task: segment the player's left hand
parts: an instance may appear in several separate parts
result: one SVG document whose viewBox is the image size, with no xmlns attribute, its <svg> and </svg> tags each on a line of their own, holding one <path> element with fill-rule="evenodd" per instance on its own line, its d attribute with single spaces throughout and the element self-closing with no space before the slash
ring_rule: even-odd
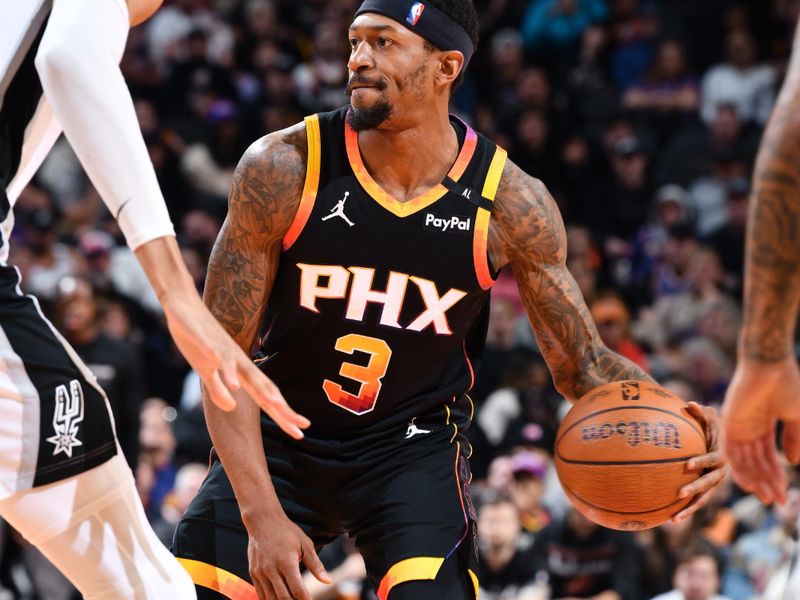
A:
<svg viewBox="0 0 800 600">
<path fill-rule="evenodd" d="M 688 471 L 701 473 L 700 477 L 694 481 L 682 487 L 679 493 L 680 498 L 694 497 L 692 502 L 672 517 L 672 522 L 676 523 L 685 520 L 695 512 L 707 504 L 716 486 L 723 481 L 727 473 L 727 464 L 720 447 L 720 424 L 719 415 L 716 409 L 709 407 L 703 406 L 695 402 L 690 402 L 688 406 L 689 413 L 703 425 L 708 445 L 708 453 L 695 457 L 688 461 L 687 465 Z"/>
</svg>

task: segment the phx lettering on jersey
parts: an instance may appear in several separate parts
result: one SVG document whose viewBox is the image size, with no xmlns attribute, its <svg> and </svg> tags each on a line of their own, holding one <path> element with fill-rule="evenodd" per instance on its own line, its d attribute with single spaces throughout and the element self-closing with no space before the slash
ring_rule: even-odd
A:
<svg viewBox="0 0 800 600">
<path fill-rule="evenodd" d="M 453 287 L 440 297 L 435 282 L 408 274 L 390 272 L 385 292 L 372 289 L 375 269 L 362 267 L 346 267 L 335 265 L 314 265 L 298 263 L 298 267 L 301 271 L 300 296 L 300 306 L 318 314 L 317 299 L 348 299 L 345 319 L 362 322 L 368 302 L 383 305 L 380 321 L 381 325 L 420 332 L 432 325 L 437 335 L 453 335 L 445 313 L 468 294 Z M 401 325 L 399 321 L 405 298 L 410 287 L 409 282 L 413 283 L 425 306 L 425 310 L 407 325 Z"/>
</svg>

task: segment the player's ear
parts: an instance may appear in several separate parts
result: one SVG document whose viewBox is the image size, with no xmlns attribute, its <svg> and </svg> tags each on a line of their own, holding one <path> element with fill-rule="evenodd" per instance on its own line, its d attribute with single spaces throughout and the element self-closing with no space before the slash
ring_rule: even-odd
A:
<svg viewBox="0 0 800 600">
<path fill-rule="evenodd" d="M 126 0 L 128 6 L 130 25 L 135 26 L 145 21 L 151 16 L 153 15 L 163 2 L 163 0 Z"/>
<path fill-rule="evenodd" d="M 464 55 L 459 51 L 454 50 L 450 51 L 442 51 L 439 57 L 439 67 L 436 72 L 435 78 L 437 84 L 442 85 L 452 84 L 458 76 L 462 69 L 464 64 Z"/>
</svg>

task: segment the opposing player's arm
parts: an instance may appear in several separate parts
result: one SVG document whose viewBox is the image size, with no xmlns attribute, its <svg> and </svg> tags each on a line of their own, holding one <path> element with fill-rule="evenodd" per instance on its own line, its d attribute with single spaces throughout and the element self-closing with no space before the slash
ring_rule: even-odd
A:
<svg viewBox="0 0 800 600">
<path fill-rule="evenodd" d="M 498 268 L 508 264 L 512 266 L 524 305 L 543 355 L 549 367 L 557 388 L 567 399 L 574 401 L 595 387 L 614 381 L 629 379 L 651 379 L 642 369 L 627 359 L 609 350 L 601 340 L 578 286 L 566 266 L 567 251 L 565 229 L 557 206 L 542 182 L 530 176 L 508 160 L 497 192 L 489 238 L 489 245 L 493 264 Z"/>
<path fill-rule="evenodd" d="M 741 339 L 740 357 L 745 360 L 763 363 L 775 363 L 794 356 L 793 340 L 800 298 L 800 229 L 800 106 L 800 52 L 797 48 L 800 34 L 796 34 L 794 51 L 786 79 L 761 142 L 754 173 L 753 190 L 748 223 L 744 306 L 745 315 Z"/>
</svg>

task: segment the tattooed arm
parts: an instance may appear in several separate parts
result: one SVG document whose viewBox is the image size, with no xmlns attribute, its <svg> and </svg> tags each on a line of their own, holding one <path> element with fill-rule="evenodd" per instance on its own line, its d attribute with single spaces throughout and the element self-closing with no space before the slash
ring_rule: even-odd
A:
<svg viewBox="0 0 800 600">
<path fill-rule="evenodd" d="M 299 125 L 256 141 L 245 153 L 235 171 L 228 206 L 228 214 L 210 257 L 204 299 L 210 310 L 241 348 L 249 353 L 253 348 L 277 271 L 283 237 L 289 228 L 299 205 L 305 178 L 307 143 L 304 125 Z M 214 445 L 232 485 L 249 538 L 248 554 L 251 577 L 260 597 L 281 597 L 308 598 L 301 579 L 298 565 L 302 561 L 318 578 L 325 579 L 324 571 L 311 542 L 298 527 L 289 521 L 282 509 L 270 479 L 261 434 L 259 407 L 238 393 L 235 410 L 227 413 L 214 409 L 204 389 L 204 406 L 207 423 Z"/>
<path fill-rule="evenodd" d="M 508 264 L 512 267 L 524 305 L 543 355 L 559 392 L 573 402 L 595 387 L 611 382 L 629 379 L 652 380 L 643 370 L 633 363 L 608 349 L 600 338 L 578 286 L 566 266 L 567 247 L 564 226 L 556 204 L 543 184 L 508 161 L 497 194 L 490 229 L 489 244 L 493 265 L 498 268 Z M 713 410 L 690 402 L 689 411 L 705 425 L 709 452 L 690 461 L 687 469 L 704 474 L 680 490 L 681 497 L 695 497 L 694 502 L 673 517 L 676 522 L 685 519 L 708 502 L 714 487 L 725 477 L 725 464 L 719 451 L 717 417 Z"/>
<path fill-rule="evenodd" d="M 795 34 L 795 44 L 786 79 L 761 142 L 753 179 L 753 190 L 748 218 L 745 272 L 744 321 L 740 338 L 738 364 L 727 393 L 723 411 L 725 450 L 731 463 L 735 480 L 746 490 L 755 492 L 763 502 L 785 499 L 786 477 L 778 458 L 774 438 L 777 419 L 784 421 L 783 446 L 788 459 L 794 463 L 800 462 L 800 374 L 794 352 L 793 343 L 800 297 L 800 153 L 800 29 Z"/>
<path fill-rule="evenodd" d="M 578 286 L 566 266 L 566 236 L 563 223 L 556 204 L 543 184 L 508 161 L 496 197 L 489 242 L 493 263 L 496 268 L 511 264 L 524 305 L 543 355 L 551 371 L 556 387 L 563 396 L 574 401 L 595 387 L 614 381 L 629 379 L 650 380 L 649 376 L 635 364 L 608 349 L 601 340 Z"/>
</svg>

